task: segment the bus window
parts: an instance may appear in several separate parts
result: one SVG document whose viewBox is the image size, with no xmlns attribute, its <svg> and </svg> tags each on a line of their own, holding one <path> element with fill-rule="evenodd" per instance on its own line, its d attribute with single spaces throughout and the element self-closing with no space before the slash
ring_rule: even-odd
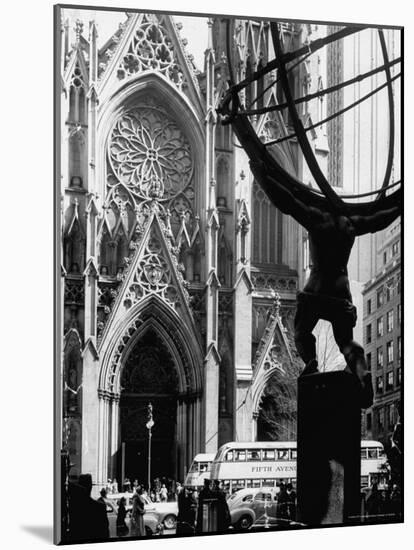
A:
<svg viewBox="0 0 414 550">
<path fill-rule="evenodd" d="M 198 471 L 198 462 L 194 461 L 193 461 L 189 471 L 189 473 L 197 473 Z"/>
<path fill-rule="evenodd" d="M 234 452 L 235 456 L 235 461 L 239 462 L 243 461 L 243 463 L 246 459 L 246 451 L 244 450 L 237 450 Z"/>
<path fill-rule="evenodd" d="M 260 461 L 260 450 L 247 450 L 247 461 Z"/>
<path fill-rule="evenodd" d="M 232 450 L 230 450 L 226 453 L 225 458 L 225 460 L 228 461 L 233 461 L 233 456 L 234 454 Z"/>
<path fill-rule="evenodd" d="M 263 481 L 263 487 L 274 487 L 274 479 L 266 479 L 264 480 Z"/>
<path fill-rule="evenodd" d="M 209 471 L 209 463 L 200 463 L 199 466 L 199 471 L 200 473 L 204 473 L 208 471 Z"/>
<path fill-rule="evenodd" d="M 366 459 L 367 457 L 367 449 L 365 448 L 361 448 L 361 459 Z"/>
<path fill-rule="evenodd" d="M 368 458 L 371 459 L 376 459 L 377 457 L 377 449 L 375 448 L 368 448 Z"/>
<path fill-rule="evenodd" d="M 233 487 L 236 490 L 243 489 L 245 486 L 245 480 L 241 479 L 237 480 L 235 480 Z"/>
<path fill-rule="evenodd" d="M 383 458 L 387 455 L 386 454 L 383 448 L 379 447 L 378 449 L 377 447 L 378 453 L 379 458 Z"/>
<path fill-rule="evenodd" d="M 360 480 L 361 484 L 361 488 L 367 487 L 369 483 L 369 476 L 367 475 L 363 475 L 365 476 L 361 476 Z"/>
<path fill-rule="evenodd" d="M 278 449 L 277 452 L 277 459 L 280 460 L 288 460 L 289 458 L 289 453 L 288 449 Z"/>
<path fill-rule="evenodd" d="M 291 460 L 296 460 L 297 458 L 297 450 L 295 449 L 291 449 L 290 452 L 290 456 Z"/>
<path fill-rule="evenodd" d="M 224 492 L 227 493 L 231 492 L 230 491 L 230 481 L 228 480 L 224 480 L 222 483 L 222 487 Z"/>
<path fill-rule="evenodd" d="M 254 479 L 253 481 L 252 479 L 252 484 L 253 488 L 259 488 L 260 486 L 260 480 L 258 479 Z"/>
<path fill-rule="evenodd" d="M 262 452 L 262 460 L 265 461 L 274 461 L 275 459 L 275 450 L 267 449 L 263 449 Z"/>
</svg>

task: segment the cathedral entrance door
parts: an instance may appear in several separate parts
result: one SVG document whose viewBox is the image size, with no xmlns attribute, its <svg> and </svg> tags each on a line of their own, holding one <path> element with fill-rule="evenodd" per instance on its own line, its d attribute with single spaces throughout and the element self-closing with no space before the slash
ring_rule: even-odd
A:
<svg viewBox="0 0 414 550">
<path fill-rule="evenodd" d="M 151 447 L 151 478 L 165 478 L 175 479 L 177 475 L 177 413 L 178 381 L 177 370 L 173 359 L 162 339 L 151 328 L 137 342 L 127 357 L 121 376 L 120 431 L 123 453 L 124 473 L 132 482 L 136 479 L 146 486 L 148 481 L 148 430 L 146 426 L 148 419 L 148 404 L 152 403 L 153 421 Z M 121 462 L 118 466 L 118 474 L 121 479 Z"/>
</svg>

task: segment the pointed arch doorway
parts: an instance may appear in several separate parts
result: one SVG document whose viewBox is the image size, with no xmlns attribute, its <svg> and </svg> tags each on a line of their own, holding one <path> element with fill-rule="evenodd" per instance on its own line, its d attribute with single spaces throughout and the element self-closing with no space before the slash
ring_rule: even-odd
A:
<svg viewBox="0 0 414 550">
<path fill-rule="evenodd" d="M 152 429 L 151 452 L 151 478 L 162 477 L 176 479 L 178 474 L 177 461 L 177 411 L 179 391 L 177 368 L 173 357 L 164 341 L 154 329 L 150 328 L 137 341 L 126 358 L 121 374 L 120 417 L 121 460 L 118 469 L 119 478 L 128 477 L 132 480 L 137 479 L 142 483 L 147 483 L 149 440 L 146 425 L 148 418 L 148 405 L 150 401 L 153 408 L 154 425 Z"/>
</svg>

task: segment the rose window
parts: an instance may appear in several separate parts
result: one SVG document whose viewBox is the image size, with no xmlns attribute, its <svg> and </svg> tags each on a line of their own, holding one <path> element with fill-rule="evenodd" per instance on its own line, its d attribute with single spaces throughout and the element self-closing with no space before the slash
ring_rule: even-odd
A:
<svg viewBox="0 0 414 550">
<path fill-rule="evenodd" d="M 162 201 L 170 202 L 180 194 L 191 196 L 192 192 L 190 186 L 193 173 L 193 165 L 189 143 L 177 125 L 162 108 L 154 105 L 146 105 L 125 112 L 116 122 L 111 133 L 109 143 L 109 161 L 114 177 L 108 177 L 108 183 L 110 187 L 124 186 L 132 195 L 137 203 L 143 200 L 156 199 Z"/>
</svg>

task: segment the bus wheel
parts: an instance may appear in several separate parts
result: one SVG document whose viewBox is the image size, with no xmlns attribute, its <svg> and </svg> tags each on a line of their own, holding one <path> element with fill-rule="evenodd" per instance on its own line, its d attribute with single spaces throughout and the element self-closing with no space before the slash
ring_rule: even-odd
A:
<svg viewBox="0 0 414 550">
<path fill-rule="evenodd" d="M 251 517 L 247 515 L 245 515 L 240 518 L 236 525 L 237 528 L 244 531 L 249 529 L 253 522 Z"/>
</svg>

